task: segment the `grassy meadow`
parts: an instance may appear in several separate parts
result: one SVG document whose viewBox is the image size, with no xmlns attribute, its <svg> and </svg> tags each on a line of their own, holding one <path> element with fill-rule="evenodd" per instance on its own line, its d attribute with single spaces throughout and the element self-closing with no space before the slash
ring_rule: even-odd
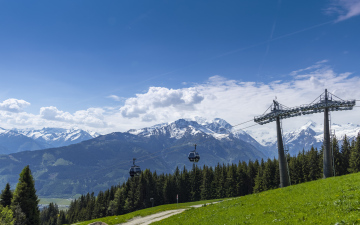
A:
<svg viewBox="0 0 360 225">
<path fill-rule="evenodd" d="M 360 224 L 360 173 L 337 177 L 335 177 L 296 185 L 285 188 L 272 190 L 256 194 L 245 196 L 232 200 L 196 209 L 192 209 L 152 224 L 227 224 L 297 224 Z"/>
<path fill-rule="evenodd" d="M 55 203 L 58 205 L 70 205 L 70 204 L 73 199 L 69 199 L 55 198 L 40 198 L 42 197 L 39 198 L 40 200 L 39 204 L 47 204 L 45 205 L 52 203 L 50 202 Z"/>
<path fill-rule="evenodd" d="M 189 208 L 184 212 L 155 223 L 153 225 L 166 224 L 255 224 L 345 224 L 360 224 L 360 173 L 325 179 L 305 183 L 245 196 L 233 199 L 228 199 L 217 204 L 206 204 L 217 200 L 213 200 L 185 203 L 181 203 L 178 207 L 174 204 L 159 206 L 138 211 L 118 216 L 107 217 L 84 222 L 75 223 L 79 225 L 85 225 L 91 222 L 100 221 L 112 225 L 121 223 L 138 216 L 144 216 L 163 211 L 180 208 L 186 208 L 191 205 L 204 204 L 204 206 L 199 208 Z"/>
</svg>

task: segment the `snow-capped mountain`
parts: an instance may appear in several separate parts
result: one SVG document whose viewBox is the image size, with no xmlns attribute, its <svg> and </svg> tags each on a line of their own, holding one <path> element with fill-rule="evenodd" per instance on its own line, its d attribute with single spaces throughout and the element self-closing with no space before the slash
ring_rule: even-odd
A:
<svg viewBox="0 0 360 225">
<path fill-rule="evenodd" d="M 64 146 L 77 143 L 97 137 L 99 134 L 95 132 L 82 130 L 77 128 L 66 129 L 62 128 L 44 128 L 40 129 L 22 129 L 24 130 L 16 129 L 12 129 L 19 133 L 31 138 L 39 142 L 48 144 L 52 147 L 57 147 Z"/>
<path fill-rule="evenodd" d="M 31 129 L 6 129 L 0 128 L 0 154 L 6 154 L 28 150 L 37 150 L 49 148 L 56 147 L 64 146 L 77 143 L 97 137 L 99 134 L 95 132 L 87 131 L 75 128 L 71 129 L 55 128 Z"/>
<path fill-rule="evenodd" d="M 150 138 L 151 137 L 159 137 L 161 136 L 169 138 L 177 139 L 181 139 L 185 137 L 195 136 L 201 134 L 212 137 L 217 140 L 224 142 L 230 142 L 236 140 L 249 144 L 253 148 L 262 153 L 259 153 L 265 157 L 274 156 L 269 152 L 269 148 L 260 144 L 253 138 L 248 134 L 245 131 L 233 128 L 229 123 L 222 119 L 218 118 L 211 120 L 207 120 L 198 116 L 193 119 L 180 119 L 176 121 L 168 123 L 159 124 L 146 128 L 129 130 L 128 133 L 136 135 Z"/>
<path fill-rule="evenodd" d="M 176 121 L 168 123 L 159 124 L 146 128 L 129 130 L 128 132 L 132 134 L 141 136 L 148 137 L 161 134 L 166 135 L 171 138 L 179 139 L 183 137 L 188 129 L 191 130 L 190 134 L 194 135 L 198 133 L 204 133 L 212 136 L 217 139 L 221 139 L 226 138 L 231 134 L 235 134 L 235 133 L 231 125 L 224 120 L 219 118 L 215 118 L 214 120 L 207 120 L 203 118 L 197 117 L 194 120 L 190 119 L 180 119 Z M 238 135 L 239 136 L 242 132 L 240 131 Z M 246 134 L 245 132 L 242 133 Z"/>
<path fill-rule="evenodd" d="M 22 151 L 27 150 L 33 150 L 46 148 L 48 146 L 37 142 L 34 140 L 15 131 L 0 128 L 0 154 L 10 154 L 10 153 Z"/>
<path fill-rule="evenodd" d="M 298 129 L 288 132 L 284 132 L 283 136 L 283 140 L 285 144 L 285 148 L 288 148 L 291 155 L 297 154 L 304 149 L 306 151 L 310 150 L 311 146 L 320 149 L 323 142 L 323 124 L 318 124 L 312 121 L 309 121 Z M 360 126 L 355 124 L 350 123 L 342 125 L 333 123 L 331 125 L 331 130 L 338 140 L 340 145 L 345 135 L 351 140 L 359 134 L 360 130 Z M 277 144 L 276 137 L 271 137 L 270 140 L 274 140 L 265 144 L 270 148 L 272 152 L 277 152 Z M 267 143 L 264 139 L 259 141 L 263 143 Z"/>
</svg>

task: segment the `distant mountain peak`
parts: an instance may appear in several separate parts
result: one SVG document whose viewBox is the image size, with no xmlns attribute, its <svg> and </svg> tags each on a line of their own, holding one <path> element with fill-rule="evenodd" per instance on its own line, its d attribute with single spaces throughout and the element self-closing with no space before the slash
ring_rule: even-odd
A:
<svg viewBox="0 0 360 225">
<path fill-rule="evenodd" d="M 0 150 L 4 150 L 0 153 L 12 153 L 27 150 L 38 150 L 47 148 L 58 147 L 64 146 L 77 143 L 94 138 L 100 135 L 100 134 L 91 131 L 87 131 L 77 128 L 71 128 L 67 129 L 63 128 L 47 127 L 39 129 L 29 128 L 22 129 L 14 128 L 8 130 L 6 129 L 0 128 L 0 135 L 2 139 L 0 142 Z M 12 142 L 14 137 L 18 138 L 16 145 Z"/>
<path fill-rule="evenodd" d="M 311 120 L 309 121 L 305 124 L 302 126 L 301 126 L 300 130 L 306 130 L 310 128 L 311 129 L 313 129 L 319 125 L 315 122 Z"/>
</svg>

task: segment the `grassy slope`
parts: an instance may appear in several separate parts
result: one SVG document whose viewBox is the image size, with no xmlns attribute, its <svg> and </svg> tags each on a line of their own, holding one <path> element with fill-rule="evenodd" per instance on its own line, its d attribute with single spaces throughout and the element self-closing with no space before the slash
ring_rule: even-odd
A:
<svg viewBox="0 0 360 225">
<path fill-rule="evenodd" d="M 50 204 L 52 202 L 57 204 L 58 205 L 70 205 L 71 201 L 71 199 L 54 198 L 40 198 L 42 197 L 39 198 L 40 200 L 39 204 Z"/>
<path fill-rule="evenodd" d="M 145 209 L 122 215 L 117 216 L 113 216 L 101 218 L 83 222 L 76 223 L 76 225 L 86 225 L 90 223 L 99 221 L 100 222 L 104 222 L 108 224 L 109 225 L 113 225 L 125 222 L 132 218 L 140 216 L 142 217 L 160 212 L 168 210 L 178 209 L 182 208 L 186 208 L 192 205 L 196 205 L 208 203 L 218 201 L 216 200 L 204 200 L 206 201 L 191 202 L 185 203 L 173 204 L 163 205 Z"/>
<path fill-rule="evenodd" d="M 191 209 L 179 214 L 153 224 L 256 224 L 268 224 L 272 223 L 285 224 L 360 224 L 360 173 L 345 176 L 325 179 L 292 186 L 285 188 L 267 191 L 262 193 L 245 196 L 232 200 L 196 209 Z"/>
</svg>

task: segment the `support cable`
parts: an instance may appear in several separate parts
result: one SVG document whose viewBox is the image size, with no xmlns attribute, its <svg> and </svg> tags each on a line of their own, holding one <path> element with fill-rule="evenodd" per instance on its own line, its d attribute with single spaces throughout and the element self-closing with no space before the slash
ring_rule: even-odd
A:
<svg viewBox="0 0 360 225">
<path fill-rule="evenodd" d="M 171 150 L 171 151 L 167 151 L 166 154 L 174 152 L 181 150 L 181 147 L 192 145 L 193 144 L 185 143 L 187 144 L 182 144 L 173 146 L 148 154 L 144 156 L 138 157 L 137 160 L 139 162 L 143 162 L 147 160 L 153 159 L 161 156 L 164 151 L 167 150 Z M 121 166 L 119 165 L 123 165 L 128 164 L 132 162 L 132 160 L 124 160 L 112 166 L 97 170 L 96 172 L 87 172 L 79 176 L 76 176 L 76 178 L 85 177 L 91 177 L 92 175 L 101 173 L 106 170 L 110 170 L 111 168 L 115 168 Z M 203 144 L 214 139 L 210 138 L 209 139 L 205 141 L 199 142 L 195 140 L 195 142 L 199 144 Z M 254 120 L 250 120 L 242 123 L 236 124 L 238 125 L 230 126 L 233 128 L 249 122 Z M 255 124 L 242 128 L 237 128 L 241 130 L 243 130 L 260 124 Z M 228 133 L 226 134 L 221 134 L 218 136 L 221 137 L 220 135 L 224 135 L 224 137 L 228 136 L 230 134 Z M 201 136 L 197 139 L 200 140 Z M 175 149 L 173 150 L 170 149 Z"/>
</svg>

